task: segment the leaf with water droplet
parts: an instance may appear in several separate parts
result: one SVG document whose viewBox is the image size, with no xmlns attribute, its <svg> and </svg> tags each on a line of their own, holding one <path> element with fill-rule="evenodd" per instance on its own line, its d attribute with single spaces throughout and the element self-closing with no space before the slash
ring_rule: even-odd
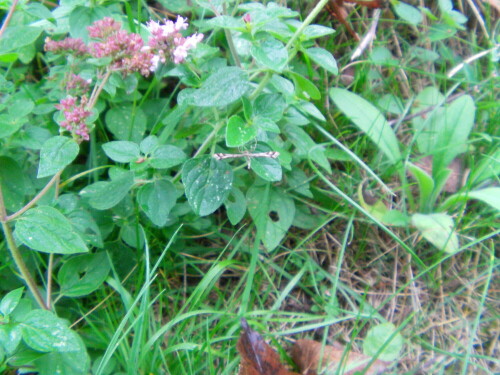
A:
<svg viewBox="0 0 500 375">
<path fill-rule="evenodd" d="M 182 170 L 182 181 L 185 187 L 185 194 L 193 211 L 200 216 L 206 216 L 218 209 L 225 201 L 232 187 L 233 177 L 233 173 L 231 168 L 226 162 L 216 160 L 208 156 L 190 160 L 185 163 Z"/>
</svg>

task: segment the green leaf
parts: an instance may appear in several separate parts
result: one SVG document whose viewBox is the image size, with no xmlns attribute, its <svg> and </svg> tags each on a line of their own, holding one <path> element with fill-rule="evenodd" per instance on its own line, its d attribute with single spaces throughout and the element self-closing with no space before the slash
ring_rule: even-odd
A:
<svg viewBox="0 0 500 375">
<path fill-rule="evenodd" d="M 459 202 L 465 202 L 471 199 L 479 200 L 487 204 L 492 207 L 498 211 L 500 211 L 500 187 L 489 187 L 483 189 L 457 194 L 451 196 L 440 206 L 443 208 L 447 208 L 456 204 Z"/>
<path fill-rule="evenodd" d="M 87 246 L 75 230 L 68 219 L 56 209 L 48 206 L 40 206 L 29 210 L 20 217 L 16 222 L 16 237 L 25 245 L 34 250 L 47 253 L 68 254 L 88 252 Z"/>
<path fill-rule="evenodd" d="M 169 180 L 158 180 L 153 183 L 142 186 L 137 195 L 137 199 L 141 208 L 154 224 L 161 227 L 165 225 L 169 216 L 171 210 L 175 205 L 177 198 L 177 192 L 175 187 Z"/>
<path fill-rule="evenodd" d="M 250 86 L 247 74 L 244 70 L 236 67 L 226 67 L 219 69 L 207 78 L 203 83 L 200 89 L 186 89 L 180 92 L 177 99 L 180 106 L 185 102 L 191 105 L 201 107 L 216 107 L 228 105 L 238 100 L 246 93 Z"/>
<path fill-rule="evenodd" d="M 295 155 L 299 156 L 306 160 L 310 157 L 314 161 L 328 172 L 331 173 L 331 168 L 328 160 L 325 155 L 325 152 L 322 146 L 318 146 L 306 132 L 301 128 L 297 126 L 292 125 L 288 125 L 284 127 L 284 131 L 288 138 L 289 138 L 296 148 Z"/>
<path fill-rule="evenodd" d="M 226 145 L 229 147 L 237 147 L 242 146 L 254 139 L 257 135 L 257 128 L 251 124 L 246 123 L 241 117 L 235 115 L 230 118 L 227 125 L 226 130 Z"/>
<path fill-rule="evenodd" d="M 111 109 L 106 113 L 105 122 L 107 127 L 118 140 L 129 141 L 137 143 L 141 141 L 146 128 L 147 118 L 143 111 L 139 108 L 135 107 L 131 104 L 129 105 L 122 105 Z"/>
<path fill-rule="evenodd" d="M 301 100 L 294 104 L 294 105 L 300 112 L 306 115 L 309 115 L 316 119 L 320 121 L 326 121 L 326 119 L 317 107 L 312 103 L 307 101 Z M 287 113 L 290 114 L 290 111 Z"/>
<path fill-rule="evenodd" d="M 140 144 L 140 151 L 145 154 L 149 154 L 153 152 L 159 145 L 159 140 L 157 136 L 151 135 L 143 139 Z"/>
<path fill-rule="evenodd" d="M 254 57 L 258 64 L 277 72 L 282 72 L 286 65 L 288 58 L 288 52 L 283 43 L 273 38 L 269 38 L 257 41 L 252 47 L 251 52 L 252 56 Z"/>
<path fill-rule="evenodd" d="M 317 100 L 321 99 L 321 94 L 318 88 L 309 80 L 297 73 L 290 72 L 289 74 L 294 82 L 295 86 L 295 91 L 296 95 L 302 99 L 309 100 Z"/>
<path fill-rule="evenodd" d="M 4 114 L 0 114 L 0 139 L 5 138 L 13 134 L 19 130 L 27 121 L 27 119 L 22 117 L 15 116 Z"/>
<path fill-rule="evenodd" d="M 203 23 L 203 30 L 207 29 L 208 30 L 218 28 L 238 30 L 245 30 L 245 24 L 241 17 L 233 17 L 225 15 L 220 15 L 222 16 L 217 16 L 210 19 Z"/>
<path fill-rule="evenodd" d="M 306 50 L 305 52 L 310 59 L 323 68 L 334 75 L 338 75 L 338 67 L 335 59 L 332 54 L 328 51 L 322 48 L 313 47 Z"/>
<path fill-rule="evenodd" d="M 253 113 L 254 117 L 261 117 L 266 118 L 274 122 L 278 122 L 283 116 L 284 111 L 286 107 L 286 102 L 282 95 L 274 93 L 275 94 L 263 94 L 258 96 L 255 100 L 253 104 Z"/>
<path fill-rule="evenodd" d="M 35 106 L 35 104 L 32 100 L 26 99 L 18 99 L 9 103 L 8 110 L 9 114 L 14 117 L 20 118 L 28 115 L 32 113 Z"/>
<path fill-rule="evenodd" d="M 337 106 L 356 126 L 366 133 L 371 140 L 376 144 L 392 164 L 396 164 L 401 158 L 401 156 L 396 135 L 380 111 L 369 102 L 355 94 L 340 88 L 332 88 L 330 91 L 330 97 Z"/>
<path fill-rule="evenodd" d="M 408 168 L 409 172 L 416 178 L 419 186 L 419 202 L 420 200 L 419 206 L 423 209 L 427 207 L 429 201 L 434 189 L 434 181 L 431 176 L 428 175 L 425 171 L 413 164 L 409 163 Z"/>
<path fill-rule="evenodd" d="M 59 318 L 50 311 L 39 309 L 30 311 L 26 318 L 21 324 L 23 335 L 23 339 L 28 346 L 36 351 L 45 352 L 72 352 L 81 350 L 81 345 L 79 341 L 79 337 L 67 327 L 65 321 Z"/>
<path fill-rule="evenodd" d="M 43 145 L 40 152 L 40 162 L 37 177 L 41 178 L 53 175 L 62 170 L 74 160 L 78 154 L 79 150 L 79 146 L 73 139 L 62 136 L 55 136 L 46 141 Z"/>
<path fill-rule="evenodd" d="M 182 169 L 182 180 L 185 186 L 185 193 L 189 203 L 194 212 L 200 216 L 205 216 L 213 212 L 223 204 L 228 196 L 232 186 L 233 174 L 231 167 L 225 162 L 216 160 L 210 157 L 187 160 Z"/>
<path fill-rule="evenodd" d="M 421 12 L 416 8 L 404 2 L 398 1 L 393 4 L 394 9 L 397 15 L 406 21 L 415 26 L 421 23 L 423 19 Z"/>
<path fill-rule="evenodd" d="M 403 338 L 400 333 L 395 333 L 397 328 L 391 323 L 383 323 L 369 329 L 366 337 L 363 343 L 363 351 L 365 355 L 372 357 L 376 355 L 381 347 L 383 347 L 388 340 L 391 340 L 384 348 L 378 357 L 379 360 L 391 362 L 399 358 L 404 342 Z M 394 334 L 394 337 L 390 337 Z"/>
<path fill-rule="evenodd" d="M 278 125 L 273 121 L 266 118 L 263 118 L 259 116 L 253 118 L 253 124 L 258 128 L 264 131 L 270 132 L 274 133 L 279 134 L 281 131 Z"/>
<path fill-rule="evenodd" d="M 304 29 L 303 33 L 301 36 L 301 40 L 309 40 L 333 34 L 335 30 L 331 28 L 326 26 L 313 24 L 308 26 Z"/>
<path fill-rule="evenodd" d="M 153 152 L 149 161 L 151 166 L 156 169 L 167 169 L 178 165 L 184 162 L 187 157 L 183 150 L 178 147 L 171 145 L 163 145 L 156 148 Z"/>
<path fill-rule="evenodd" d="M 0 156 L 0 182 L 2 189 L 5 207 L 10 211 L 16 211 L 20 209 L 24 206 L 25 197 L 28 191 L 30 182 L 20 165 L 14 160 L 5 156 Z"/>
<path fill-rule="evenodd" d="M 140 151 L 139 147 L 136 143 L 128 141 L 112 141 L 102 145 L 103 150 L 108 157 L 113 160 L 120 163 L 129 163 L 134 161 L 138 159 L 140 155 Z"/>
<path fill-rule="evenodd" d="M 79 297 L 87 295 L 98 289 L 105 280 L 111 268 L 106 252 L 102 251 L 97 253 L 76 256 L 71 258 L 63 264 L 58 273 L 58 282 L 60 286 L 60 294 L 69 297 Z"/>
<path fill-rule="evenodd" d="M 106 8 L 97 6 L 76 6 L 69 15 L 69 19 L 70 33 L 71 37 L 76 38 L 80 38 L 88 43 L 89 39 L 87 28 L 88 26 L 92 25 L 95 21 L 100 20 L 106 17 L 111 17 L 111 13 Z"/>
<path fill-rule="evenodd" d="M 105 210 L 116 206 L 128 193 L 134 184 L 134 172 L 126 172 L 110 181 L 100 181 L 90 185 L 83 189 L 79 194 L 88 199 L 91 206 L 96 209 L 101 210 Z"/>
<path fill-rule="evenodd" d="M 11 291 L 5 295 L 2 299 L 0 303 L 0 313 L 4 316 L 6 316 L 12 313 L 17 306 L 22 296 L 24 290 L 24 286 Z"/>
<path fill-rule="evenodd" d="M 237 225 L 243 218 L 246 212 L 246 202 L 245 197 L 241 191 L 237 188 L 233 186 L 224 204 L 225 206 L 228 218 L 232 225 Z"/>
<path fill-rule="evenodd" d="M 454 224 L 453 220 L 449 215 L 441 213 L 429 214 L 426 215 L 417 213 L 412 216 L 411 222 L 422 234 L 424 238 L 440 250 L 442 250 L 448 253 L 454 253 L 458 251 L 459 245 L 458 237 L 454 230 Z"/>
<path fill-rule="evenodd" d="M 258 176 L 267 181 L 274 182 L 281 181 L 282 177 L 282 169 L 280 164 L 277 159 L 269 158 L 262 158 L 250 158 L 250 164 L 251 168 Z M 258 153 L 272 151 L 269 147 L 259 144 L 254 151 Z"/>
<path fill-rule="evenodd" d="M 27 26 L 11 26 L 6 29 L 4 34 L 0 42 L 0 54 L 4 54 L 8 52 L 14 51 L 18 49 L 31 44 L 35 42 L 41 34 L 43 30 L 42 28 Z"/>
<path fill-rule="evenodd" d="M 89 373 L 90 363 L 90 359 L 86 351 L 85 345 L 78 335 L 75 334 L 75 341 L 78 341 L 80 349 L 78 351 L 62 352 L 54 352 L 48 353 L 35 360 L 35 364 L 38 371 L 38 375 L 52 375 L 57 374 L 86 375 Z"/>
<path fill-rule="evenodd" d="M 270 189 L 270 187 L 260 187 L 252 186 L 247 193 L 247 203 L 249 212 L 256 225 L 259 235 L 268 251 L 272 251 L 276 248 L 287 233 L 294 219 L 295 213 L 295 206 L 293 200 L 281 190 Z"/>
</svg>

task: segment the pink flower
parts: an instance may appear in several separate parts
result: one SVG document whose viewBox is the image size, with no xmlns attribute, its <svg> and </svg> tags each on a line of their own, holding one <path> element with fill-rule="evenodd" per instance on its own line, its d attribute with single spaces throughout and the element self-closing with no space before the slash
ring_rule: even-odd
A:
<svg viewBox="0 0 500 375">
<path fill-rule="evenodd" d="M 92 113 L 84 108 L 87 104 L 88 100 L 85 96 L 81 97 L 79 105 L 76 97 L 68 96 L 67 98 L 61 100 L 59 104 L 55 105 L 56 109 L 63 111 L 65 120 L 61 122 L 60 126 L 68 131 L 79 140 L 89 140 L 89 130 L 85 121 Z"/>
<path fill-rule="evenodd" d="M 66 38 L 60 41 L 55 41 L 47 37 L 45 40 L 45 51 L 49 51 L 54 53 L 63 54 L 71 54 L 77 56 L 84 56 L 89 53 L 88 48 L 84 43 L 82 39 L 78 38 Z"/>
<path fill-rule="evenodd" d="M 151 34 L 148 45 L 154 55 L 151 61 L 151 70 L 153 71 L 157 69 L 159 62 L 166 63 L 166 56 L 170 56 L 171 60 L 176 64 L 182 63 L 186 59 L 189 50 L 194 48 L 203 38 L 203 34 L 195 34 L 184 38 L 179 31 L 187 29 L 188 25 L 185 18 L 178 16 L 176 22 L 164 19 L 163 24 L 153 21 L 148 22 L 147 27 Z"/>
</svg>

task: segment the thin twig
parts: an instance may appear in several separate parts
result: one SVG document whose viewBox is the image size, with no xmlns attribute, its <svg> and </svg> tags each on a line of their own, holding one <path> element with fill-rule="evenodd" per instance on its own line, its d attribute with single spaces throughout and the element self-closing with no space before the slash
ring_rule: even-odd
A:
<svg viewBox="0 0 500 375">
<path fill-rule="evenodd" d="M 18 211 L 11 215 L 6 217 L 6 221 L 10 221 L 13 220 L 19 216 L 35 205 L 38 200 L 41 199 L 52 186 L 55 182 L 57 182 L 62 172 L 63 171 L 58 171 L 49 182 L 31 201 Z"/>
</svg>

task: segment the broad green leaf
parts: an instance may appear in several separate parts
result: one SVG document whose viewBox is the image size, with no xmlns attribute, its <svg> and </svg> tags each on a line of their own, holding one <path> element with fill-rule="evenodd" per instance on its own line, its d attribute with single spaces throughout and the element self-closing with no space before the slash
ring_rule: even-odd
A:
<svg viewBox="0 0 500 375">
<path fill-rule="evenodd" d="M 377 108 L 367 101 L 359 96 L 347 90 L 339 88 L 332 88 L 330 91 L 330 97 L 338 108 L 359 128 L 368 135 L 368 136 L 384 154 L 392 164 L 396 164 L 401 158 L 401 156 L 396 135 L 382 114 Z"/>
<path fill-rule="evenodd" d="M 158 180 L 153 183 L 142 186 L 138 192 L 137 199 L 141 208 L 154 224 L 161 227 L 165 225 L 169 216 L 171 210 L 175 205 L 177 198 L 177 192 L 175 186 L 170 181 L 164 180 Z"/>
<path fill-rule="evenodd" d="M 120 163 L 129 163 L 134 161 L 138 159 L 140 155 L 140 151 L 139 147 L 136 143 L 128 141 L 112 141 L 102 145 L 103 150 L 108 157 L 113 160 Z"/>
<path fill-rule="evenodd" d="M 251 51 L 252 56 L 254 57 L 258 64 L 277 72 L 282 72 L 286 65 L 288 58 L 288 52 L 283 43 L 273 38 L 270 38 L 258 41 L 252 46 Z"/>
<path fill-rule="evenodd" d="M 79 350 L 67 352 L 50 352 L 35 360 L 34 362 L 38 371 L 38 375 L 51 375 L 58 374 L 85 375 L 89 374 L 90 363 L 90 359 L 86 351 L 85 345 L 80 337 L 74 332 L 75 339 L 79 344 Z"/>
<path fill-rule="evenodd" d="M 305 52 L 310 59 L 323 68 L 334 75 L 338 75 L 338 67 L 335 59 L 332 54 L 328 51 L 322 48 L 312 47 L 314 48 L 308 48 Z"/>
<path fill-rule="evenodd" d="M 68 219 L 56 209 L 48 206 L 39 206 L 29 210 L 20 217 L 16 222 L 16 236 L 23 244 L 32 249 L 41 252 L 61 254 L 69 254 L 87 252 L 88 250 L 84 242 L 75 230 Z"/>
<path fill-rule="evenodd" d="M 145 242 L 144 231 L 142 225 L 138 225 L 132 222 L 133 223 L 128 223 L 120 227 L 120 238 L 128 245 L 133 248 L 140 249 L 144 249 Z"/>
<path fill-rule="evenodd" d="M 431 176 L 428 175 L 425 171 L 410 162 L 408 165 L 408 169 L 412 175 L 416 178 L 419 188 L 419 202 L 420 200 L 419 206 L 423 209 L 427 207 L 431 196 L 434 189 L 434 181 Z"/>
<path fill-rule="evenodd" d="M 233 187 L 228 196 L 224 204 L 225 205 L 228 218 L 232 225 L 237 225 L 243 218 L 246 212 L 246 202 L 245 197 L 241 191 L 237 188 L 233 186 Z"/>
<path fill-rule="evenodd" d="M 498 211 L 500 211 L 500 187 L 490 187 L 479 190 L 473 191 L 469 193 L 469 198 L 480 200 L 494 208 Z"/>
<path fill-rule="evenodd" d="M 281 190 L 275 190 L 268 187 L 258 187 L 252 186 L 247 193 L 247 203 L 249 212 L 257 228 L 259 234 L 265 247 L 270 251 L 274 250 L 280 243 L 288 231 L 294 219 L 295 213 L 295 206 L 293 200 Z"/>
<path fill-rule="evenodd" d="M 282 95 L 274 93 L 276 94 L 263 94 L 258 96 L 255 100 L 253 104 L 253 113 L 254 117 L 261 117 L 266 118 L 274 122 L 278 122 L 283 116 L 284 111 L 286 107 L 286 102 Z"/>
<path fill-rule="evenodd" d="M 16 353 L 16 350 L 21 342 L 22 338 L 22 332 L 20 327 L 16 322 L 11 323 L 7 323 L 5 318 L 3 320 L 3 324 L 0 324 L 0 347 L 6 351 L 4 352 L 10 355 Z M 30 304 L 29 309 L 32 308 Z"/>
<path fill-rule="evenodd" d="M 224 67 L 216 71 L 205 80 L 200 89 L 186 89 L 180 92 L 178 98 L 178 105 L 185 103 L 195 106 L 202 107 L 216 107 L 228 105 L 238 100 L 246 93 L 250 86 L 247 73 L 241 69 L 236 67 Z"/>
<path fill-rule="evenodd" d="M 40 152 L 40 160 L 37 177 L 41 178 L 53 175 L 60 171 L 74 160 L 78 154 L 79 150 L 79 146 L 73 139 L 62 136 L 55 136 L 46 141 L 43 145 Z"/>
<path fill-rule="evenodd" d="M 207 30 L 211 29 L 220 28 L 238 30 L 245 30 L 245 23 L 241 17 L 233 17 L 225 15 L 220 15 L 222 16 L 217 16 L 210 19 L 203 23 L 203 30 L 207 29 Z"/>
<path fill-rule="evenodd" d="M 32 100 L 26 99 L 15 99 L 17 100 L 13 100 L 9 103 L 8 110 L 9 114 L 18 118 L 20 118 L 28 115 L 31 114 L 35 106 L 35 104 Z"/>
<path fill-rule="evenodd" d="M 235 115 L 230 118 L 226 127 L 226 145 L 229 147 L 237 147 L 242 146 L 254 139 L 257 135 L 257 127 L 252 124 L 247 123 L 240 117 Z"/>
<path fill-rule="evenodd" d="M 184 162 L 187 157 L 183 150 L 178 147 L 171 145 L 163 145 L 158 147 L 153 151 L 149 160 L 149 164 L 156 169 L 167 169 L 178 165 Z"/>
<path fill-rule="evenodd" d="M 328 35 L 334 34 L 335 30 L 331 28 L 326 26 L 313 24 L 314 25 L 310 25 L 305 28 L 301 37 L 302 40 L 307 40 L 314 39 Z"/>
<path fill-rule="evenodd" d="M 20 165 L 14 160 L 5 156 L 0 156 L 0 181 L 5 205 L 7 210 L 12 211 L 16 211 L 22 208 L 25 202 L 25 197 L 28 192 L 30 182 Z"/>
<path fill-rule="evenodd" d="M 489 187 L 483 189 L 457 194 L 451 196 L 440 206 L 443 208 L 447 208 L 452 206 L 460 202 L 465 202 L 471 199 L 479 200 L 487 204 L 492 207 L 498 211 L 500 211 L 500 187 Z"/>
<path fill-rule="evenodd" d="M 110 11 L 106 8 L 98 6 L 76 6 L 69 15 L 70 35 L 74 38 L 80 38 L 86 42 L 90 41 L 87 29 L 88 26 L 92 25 L 95 21 L 100 20 L 106 17 L 111 17 Z"/>
<path fill-rule="evenodd" d="M 27 121 L 27 119 L 22 117 L 14 116 L 6 114 L 0 114 L 0 139 L 5 138 L 13 134 L 19 130 Z"/>
<path fill-rule="evenodd" d="M 406 3 L 400 1 L 396 1 L 393 5 L 395 11 L 397 15 L 406 21 L 415 26 L 421 23 L 423 19 L 421 12 L 416 8 Z"/>
<path fill-rule="evenodd" d="M 290 188 L 298 193 L 303 195 L 309 198 L 313 198 L 313 195 L 310 189 L 309 179 L 307 175 L 306 175 L 304 171 L 298 168 L 293 168 L 287 175 L 287 181 Z"/>
<path fill-rule="evenodd" d="M 326 119 L 317 107 L 312 103 L 308 101 L 302 100 L 301 100 L 294 104 L 294 107 L 298 109 L 303 114 L 311 116 L 316 119 L 320 121 L 326 121 Z M 288 113 L 290 116 L 291 112 L 290 109 L 293 109 L 293 107 L 289 109 Z M 306 123 L 309 123 L 308 119 Z"/>
<path fill-rule="evenodd" d="M 58 282 L 60 286 L 60 294 L 69 297 L 79 297 L 87 295 L 98 289 L 105 280 L 108 275 L 111 268 L 106 252 L 102 251 L 94 254 L 88 254 L 76 256 L 71 258 L 63 264 L 58 273 Z"/>
<path fill-rule="evenodd" d="M 232 169 L 226 162 L 216 160 L 210 157 L 187 160 L 182 169 L 182 180 L 185 187 L 185 193 L 189 203 L 194 212 L 200 216 L 205 216 L 213 212 L 224 203 L 232 187 L 233 175 Z"/>
<path fill-rule="evenodd" d="M 149 154 L 153 152 L 159 145 L 159 140 L 157 136 L 151 135 L 143 139 L 140 144 L 140 151 L 145 154 Z"/>
<path fill-rule="evenodd" d="M 274 121 L 258 116 L 257 116 L 253 118 L 253 124 L 258 128 L 264 131 L 270 132 L 274 133 L 279 134 L 281 131 L 279 127 Z"/>
<path fill-rule="evenodd" d="M 34 43 L 39 37 L 43 30 L 42 28 L 27 26 L 11 26 L 6 29 L 0 41 L 0 54 L 4 54 L 8 52 L 14 51 L 27 45 Z"/>
<path fill-rule="evenodd" d="M 317 100 L 321 99 L 321 94 L 319 90 L 312 82 L 301 75 L 296 73 L 290 72 L 289 74 L 294 82 L 295 88 L 295 92 L 297 96 L 308 101 L 309 100 Z"/>
<path fill-rule="evenodd" d="M 440 151 L 434 154 L 433 170 L 435 169 L 439 170 L 447 167 L 454 158 L 467 150 L 468 138 L 474 125 L 475 112 L 476 108 L 473 100 L 471 96 L 465 95 L 452 102 L 446 109 L 444 116 L 444 127 L 437 129 L 435 148 Z"/>
<path fill-rule="evenodd" d="M 81 350 L 81 344 L 78 335 L 68 328 L 64 320 L 59 318 L 50 311 L 37 309 L 30 312 L 25 320 L 21 324 L 23 335 L 23 339 L 28 346 L 33 349 L 42 352 L 75 352 Z"/>
<path fill-rule="evenodd" d="M 101 230 L 101 226 L 97 224 L 95 219 L 97 215 L 95 213 L 91 214 L 86 210 L 81 208 L 77 208 L 67 214 L 68 219 L 70 220 L 73 226 L 78 232 L 82 239 L 90 246 L 101 248 L 103 247 L 103 242 Z"/>
<path fill-rule="evenodd" d="M 286 125 L 284 131 L 287 136 L 296 148 L 295 155 L 299 156 L 306 160 L 310 157 L 310 159 L 314 161 L 328 172 L 331 173 L 331 168 L 328 159 L 326 158 L 324 149 L 322 146 L 318 146 L 306 132 L 300 127 L 291 125 Z"/>
<path fill-rule="evenodd" d="M 422 233 L 423 237 L 437 248 L 448 253 L 455 253 L 459 248 L 459 244 L 458 237 L 454 230 L 454 224 L 453 220 L 449 215 L 441 213 L 429 214 L 422 214 L 416 213 L 411 218 L 411 223 Z"/>
<path fill-rule="evenodd" d="M 391 362 L 399 358 L 404 342 L 402 335 L 400 333 L 396 333 L 396 327 L 391 323 L 383 323 L 371 328 L 370 328 L 363 342 L 363 351 L 365 355 L 372 357 L 376 355 L 381 347 L 385 346 L 381 353 L 379 354 L 378 359 L 385 361 Z M 389 343 L 385 344 L 390 339 Z M 390 337 L 394 334 L 394 337 Z"/>
<path fill-rule="evenodd" d="M 147 118 L 142 109 L 135 107 L 131 105 L 122 105 L 111 109 L 106 113 L 105 122 L 107 127 L 116 138 L 116 139 L 124 141 L 131 141 L 137 143 L 141 141 L 146 128 Z"/>
<path fill-rule="evenodd" d="M 117 177 L 110 180 L 112 181 L 100 181 L 90 185 L 83 189 L 79 194 L 88 199 L 91 206 L 98 210 L 105 210 L 116 206 L 128 193 L 134 184 L 134 172 L 127 172 Z"/>
<path fill-rule="evenodd" d="M 11 291 L 5 295 L 2 299 L 0 303 L 0 313 L 4 316 L 11 314 L 18 304 L 22 296 L 24 290 L 24 286 Z"/>
<path fill-rule="evenodd" d="M 269 158 L 262 158 L 250 158 L 250 164 L 251 168 L 258 176 L 267 181 L 274 182 L 281 181 L 282 177 L 282 169 L 280 164 L 277 159 Z M 259 153 L 264 152 L 268 152 L 272 149 L 262 144 L 260 144 L 255 148 L 255 152 Z"/>
</svg>

